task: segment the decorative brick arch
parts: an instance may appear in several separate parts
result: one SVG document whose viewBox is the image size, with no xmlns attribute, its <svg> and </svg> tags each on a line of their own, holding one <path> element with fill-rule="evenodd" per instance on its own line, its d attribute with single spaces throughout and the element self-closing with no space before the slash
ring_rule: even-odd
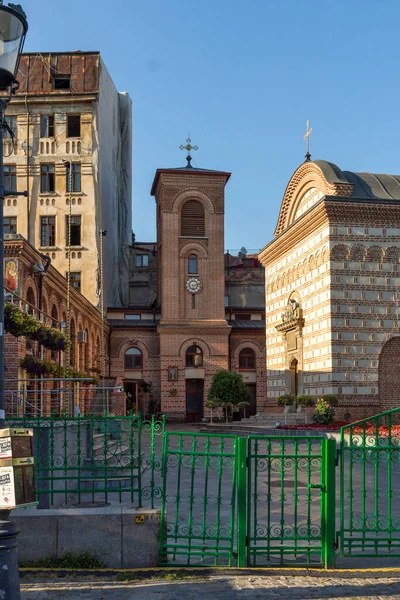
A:
<svg viewBox="0 0 400 600">
<path fill-rule="evenodd" d="M 346 261 L 349 259 L 350 255 L 350 250 L 348 246 L 344 244 L 337 244 L 332 248 L 331 253 L 331 259 L 334 261 Z"/>
<path fill-rule="evenodd" d="M 379 360 L 378 375 L 379 395 L 380 405 L 382 410 L 389 410 L 400 406 L 399 390 L 400 384 L 400 336 L 396 336 L 388 340 L 383 346 L 380 353 Z"/>
<path fill-rule="evenodd" d="M 386 249 L 385 256 L 385 262 L 392 262 L 396 263 L 399 262 L 400 250 L 397 246 L 391 246 Z"/>
<path fill-rule="evenodd" d="M 200 338 L 195 337 L 191 337 L 186 340 L 180 345 L 178 355 L 184 358 L 186 356 L 186 352 L 189 347 L 195 345 L 199 347 L 202 351 L 204 356 L 211 357 L 211 350 L 209 344 L 204 340 Z"/>
<path fill-rule="evenodd" d="M 131 338 L 131 339 L 123 341 L 119 346 L 118 350 L 118 354 L 119 358 L 124 359 L 125 354 L 128 349 L 133 347 L 137 348 L 141 351 L 143 356 L 147 359 L 149 358 L 149 349 L 147 345 L 137 338 Z"/>
<path fill-rule="evenodd" d="M 195 253 L 197 253 L 198 257 L 201 258 L 207 258 L 208 254 L 206 250 L 201 244 L 194 242 L 189 242 L 185 244 L 184 244 L 180 250 L 180 257 L 183 258 L 187 258 L 190 254 Z"/>
<path fill-rule="evenodd" d="M 355 244 L 351 247 L 350 254 L 350 260 L 353 261 L 363 261 L 366 259 L 367 251 L 366 247 L 361 244 Z"/>
<path fill-rule="evenodd" d="M 302 199 L 307 192 L 314 187 L 325 195 L 338 196 L 336 195 L 349 196 L 352 194 L 352 185 L 339 182 L 329 183 L 318 165 L 311 161 L 307 161 L 300 166 L 293 174 L 288 184 L 282 201 L 276 229 L 274 235 L 278 236 L 295 220 L 295 216 Z"/>
<path fill-rule="evenodd" d="M 244 340 L 235 346 L 231 355 L 232 359 L 238 364 L 239 356 L 240 352 L 245 349 L 248 348 L 252 349 L 256 353 L 256 358 L 260 358 L 263 354 L 263 350 L 257 343 L 252 340 Z"/>
<path fill-rule="evenodd" d="M 367 249 L 367 256 L 366 260 L 370 262 L 382 262 L 384 255 L 384 251 L 382 247 L 375 245 L 371 246 Z"/>
<path fill-rule="evenodd" d="M 214 213 L 214 206 L 210 198 L 203 192 L 199 190 L 195 189 L 191 189 L 178 193 L 172 202 L 171 207 L 171 212 L 176 213 L 180 212 L 183 204 L 188 200 L 196 200 L 202 203 L 206 213 Z"/>
</svg>

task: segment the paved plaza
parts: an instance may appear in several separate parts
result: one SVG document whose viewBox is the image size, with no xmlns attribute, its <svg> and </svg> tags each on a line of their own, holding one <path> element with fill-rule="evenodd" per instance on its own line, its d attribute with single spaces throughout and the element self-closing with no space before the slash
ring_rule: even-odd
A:
<svg viewBox="0 0 400 600">
<path fill-rule="evenodd" d="M 356 577 L 348 579 L 339 576 L 331 577 L 295 576 L 220 576 L 191 579 L 186 578 L 181 581 L 154 580 L 135 582 L 107 582 L 90 579 L 86 581 L 25 582 L 22 586 L 22 600 L 105 600 L 252 600 L 261 599 L 265 600 L 278 598 L 284 600 L 293 598 L 298 600 L 339 598 L 343 600 L 394 600 L 400 599 L 400 572 L 398 577 L 373 578 L 369 576 L 365 578 Z"/>
</svg>

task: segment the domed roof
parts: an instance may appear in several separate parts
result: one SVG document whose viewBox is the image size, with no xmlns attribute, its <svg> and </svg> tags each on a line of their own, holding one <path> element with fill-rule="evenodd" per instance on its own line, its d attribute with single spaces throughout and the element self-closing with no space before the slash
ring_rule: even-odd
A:
<svg viewBox="0 0 400 600">
<path fill-rule="evenodd" d="M 348 202 L 352 199 L 374 201 L 400 201 L 400 175 L 362 173 L 343 171 L 334 163 L 324 160 L 305 160 L 296 170 L 290 179 L 283 198 L 277 225 L 275 232 L 275 236 L 280 234 L 295 221 L 299 218 L 323 197 L 334 196 Z M 314 199 L 310 199 L 306 194 L 315 189 Z"/>
<path fill-rule="evenodd" d="M 328 183 L 332 184 L 337 183 L 348 183 L 353 185 L 353 190 L 352 197 L 361 198 L 370 198 L 383 199 L 400 200 L 400 175 L 381 174 L 377 174 L 365 172 L 360 172 L 342 171 L 336 164 L 323 160 L 310 161 L 319 167 Z"/>
</svg>

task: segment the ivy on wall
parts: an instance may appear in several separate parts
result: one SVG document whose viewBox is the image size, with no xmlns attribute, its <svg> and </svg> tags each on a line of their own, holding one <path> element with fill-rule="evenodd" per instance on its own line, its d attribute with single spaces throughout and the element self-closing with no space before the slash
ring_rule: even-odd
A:
<svg viewBox="0 0 400 600">
<path fill-rule="evenodd" d="M 64 351 L 70 343 L 66 336 L 56 328 L 44 325 L 32 316 L 23 312 L 20 308 L 7 301 L 4 307 L 4 323 L 5 331 L 16 337 L 24 336 L 38 342 L 48 349 L 56 351 Z"/>
</svg>

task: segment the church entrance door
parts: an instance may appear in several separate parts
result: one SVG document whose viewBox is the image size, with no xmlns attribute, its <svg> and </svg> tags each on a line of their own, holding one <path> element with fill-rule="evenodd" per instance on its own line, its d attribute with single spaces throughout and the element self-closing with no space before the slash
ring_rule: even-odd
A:
<svg viewBox="0 0 400 600">
<path fill-rule="evenodd" d="M 203 417 L 203 406 L 204 384 L 204 379 L 186 379 L 186 422 L 199 422 Z"/>
</svg>

